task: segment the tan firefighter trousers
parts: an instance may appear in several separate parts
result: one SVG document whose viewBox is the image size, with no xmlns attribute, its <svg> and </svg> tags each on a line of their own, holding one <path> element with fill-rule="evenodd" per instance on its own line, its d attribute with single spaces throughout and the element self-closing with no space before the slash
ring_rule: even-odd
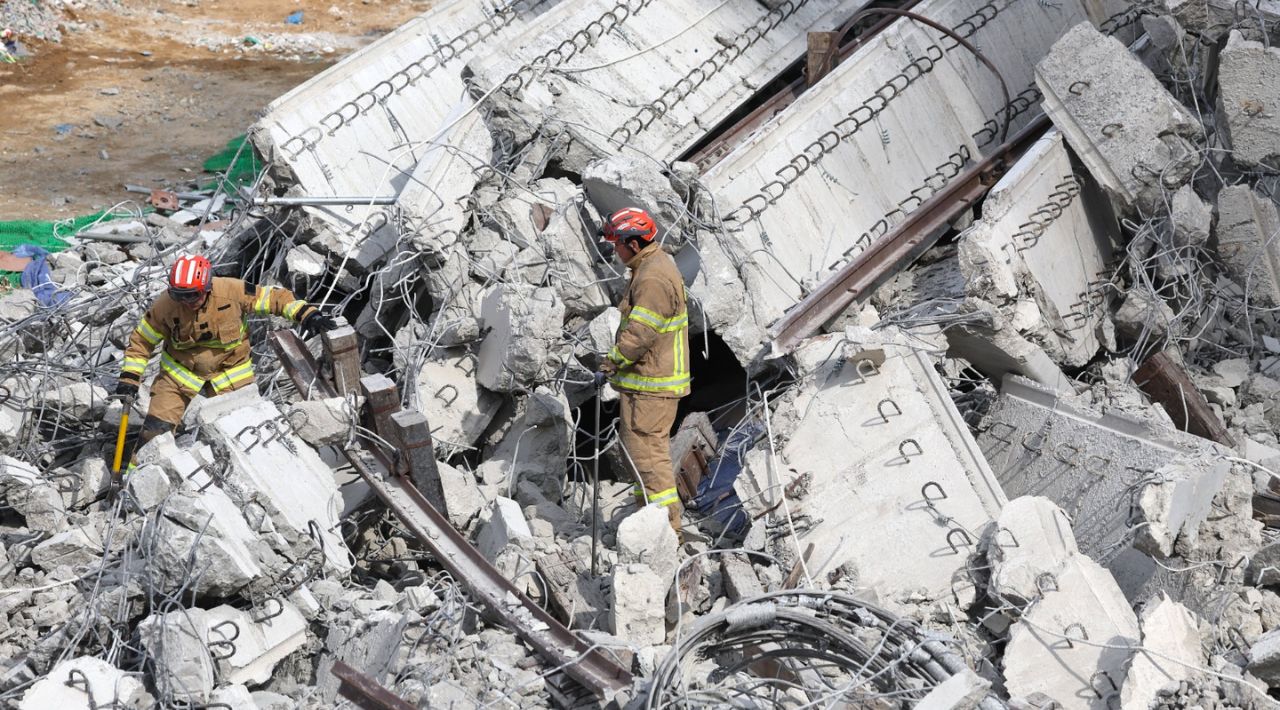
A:
<svg viewBox="0 0 1280 710">
<path fill-rule="evenodd" d="M 620 392 L 621 421 L 620 438 L 626 454 L 639 475 L 643 490 L 637 486 L 636 494 L 642 504 L 647 503 L 665 507 L 673 530 L 680 531 L 682 507 L 676 487 L 669 446 L 670 431 L 675 419 L 679 402 L 678 398 L 656 397 Z"/>
</svg>

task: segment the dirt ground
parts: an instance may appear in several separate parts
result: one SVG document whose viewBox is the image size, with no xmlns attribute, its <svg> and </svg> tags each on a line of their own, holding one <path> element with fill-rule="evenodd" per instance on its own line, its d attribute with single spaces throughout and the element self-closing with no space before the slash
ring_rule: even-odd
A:
<svg viewBox="0 0 1280 710">
<path fill-rule="evenodd" d="M 142 195 L 127 194 L 124 184 L 182 189 L 199 175 L 202 162 L 248 128 L 264 105 L 353 50 L 365 45 L 430 7 L 430 0 L 107 0 L 102 7 L 66 11 L 73 30 L 64 29 L 61 43 L 38 42 L 19 36 L 33 54 L 16 63 L 0 63 L 0 220 L 62 218 L 94 212 Z M 286 24 L 286 17 L 301 10 L 301 25 Z"/>
</svg>

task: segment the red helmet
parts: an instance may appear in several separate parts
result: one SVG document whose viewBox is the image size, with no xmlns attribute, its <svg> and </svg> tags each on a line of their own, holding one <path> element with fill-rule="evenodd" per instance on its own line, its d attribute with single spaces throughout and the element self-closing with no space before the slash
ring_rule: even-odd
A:
<svg viewBox="0 0 1280 710">
<path fill-rule="evenodd" d="M 187 303 L 198 301 L 202 295 L 210 291 L 212 279 L 211 264 L 207 258 L 201 255 L 181 256 L 173 266 L 169 275 L 168 290 L 170 297 L 177 301 Z"/>
<path fill-rule="evenodd" d="M 610 216 L 601 227 L 600 236 L 606 241 L 611 243 L 624 242 L 631 239 L 638 239 L 647 244 L 655 240 L 658 232 L 655 221 L 647 212 L 639 208 L 629 207 L 617 211 Z"/>
</svg>

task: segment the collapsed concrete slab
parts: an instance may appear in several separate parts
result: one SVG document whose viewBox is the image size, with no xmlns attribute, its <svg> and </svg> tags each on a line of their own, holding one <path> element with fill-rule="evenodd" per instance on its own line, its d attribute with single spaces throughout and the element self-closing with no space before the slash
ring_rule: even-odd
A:
<svg viewBox="0 0 1280 710">
<path fill-rule="evenodd" d="M 1164 191 L 1176 189 L 1187 181 L 1200 160 L 1195 143 L 1203 131 L 1197 118 L 1165 89 L 1148 68 L 1142 65 L 1120 41 L 1102 34 L 1086 22 L 1069 29 L 1036 68 L 1036 83 L 1044 97 L 1044 108 L 1090 172 L 1121 206 L 1150 215 L 1162 202 Z"/>
<path fill-rule="evenodd" d="M 308 245 L 361 277 L 397 246 L 396 210 L 428 244 L 440 234 L 445 244 L 453 240 L 466 223 L 464 201 L 478 180 L 477 170 L 490 163 L 493 141 L 463 83 L 462 68 L 472 56 L 503 46 L 537 16 L 556 5 L 558 0 L 519 0 L 494 11 L 488 5 L 456 0 L 438 5 L 272 102 L 249 133 L 260 153 L 271 158 L 301 194 L 311 196 L 396 196 L 396 206 L 360 205 L 304 208 L 311 222 L 307 230 L 320 237 Z"/>
<path fill-rule="evenodd" d="M 1222 188 L 1218 197 L 1217 250 L 1230 276 L 1243 286 L 1250 300 L 1264 306 L 1280 305 L 1280 211 L 1274 201 L 1254 191 L 1247 185 L 1235 185 Z"/>
<path fill-rule="evenodd" d="M 689 288 L 712 328 L 746 365 L 760 356 L 766 328 L 816 284 L 874 242 L 995 144 L 1007 128 L 1010 136 L 1027 121 L 1026 100 L 1007 108 L 998 84 L 970 52 L 918 22 L 900 21 L 874 37 L 706 173 L 702 181 L 716 198 L 716 214 L 702 215 L 709 221 L 722 219 L 723 229 L 697 231 L 696 250 L 682 256 L 696 273 Z M 976 14 L 970 4 L 949 0 L 927 0 L 913 9 L 985 48 L 1013 95 L 1032 84 L 1031 66 L 1070 24 L 1086 20 L 1085 3 L 997 3 Z M 919 131 L 918 118 L 928 114 L 931 130 Z"/>
<path fill-rule="evenodd" d="M 1118 411 L 1099 414 L 1074 397 L 1050 390 L 1024 379 L 1011 376 L 1004 379 L 1000 397 L 979 426 L 978 444 L 1007 495 L 1015 497 L 1033 495 L 1046 497 L 1065 510 L 1081 551 L 1105 563 L 1127 547 L 1138 499 L 1144 488 L 1161 481 L 1156 472 L 1173 462 L 1219 457 L 1222 452 L 1211 442 L 1170 429 L 1161 423 Z M 1202 511 L 1218 490 L 1208 478 L 1223 475 L 1217 467 L 1182 472 L 1188 477 L 1170 480 L 1169 494 L 1183 500 L 1176 513 L 1168 513 L 1172 537 L 1198 524 L 1196 511 Z M 1170 469 L 1170 477 L 1180 473 Z"/>
<path fill-rule="evenodd" d="M 1231 31 L 1226 47 L 1219 54 L 1218 79 L 1220 116 L 1224 117 L 1233 159 L 1242 165 L 1273 168 L 1280 167 L 1280 113 L 1276 109 L 1280 104 L 1280 86 L 1275 79 L 1280 73 L 1280 49 L 1245 39 L 1240 31 Z"/>
<path fill-rule="evenodd" d="M 989 525 L 1004 503 L 1004 494 L 947 394 L 947 389 L 928 358 L 889 331 L 878 332 L 852 328 L 843 333 L 813 338 L 796 351 L 795 358 L 802 386 L 782 397 L 772 418 L 773 448 L 767 442 L 753 449 L 736 486 L 751 518 L 766 531 L 768 551 L 794 564 L 803 548 L 813 545 L 806 571 L 811 577 L 848 578 L 887 597 L 898 590 L 918 590 L 937 600 L 951 593 L 953 576 L 963 571 L 983 528 Z"/>
<path fill-rule="evenodd" d="M 342 509 L 342 499 L 332 472 L 312 447 L 288 430 L 283 414 L 269 401 L 261 399 L 251 387 L 208 400 L 195 415 L 208 439 L 227 454 L 231 463 L 220 486 L 241 509 L 248 520 L 258 519 L 257 530 L 278 532 L 292 560 L 306 559 L 331 574 L 346 575 L 351 569 L 350 555 L 339 531 L 339 516 Z"/>
</svg>

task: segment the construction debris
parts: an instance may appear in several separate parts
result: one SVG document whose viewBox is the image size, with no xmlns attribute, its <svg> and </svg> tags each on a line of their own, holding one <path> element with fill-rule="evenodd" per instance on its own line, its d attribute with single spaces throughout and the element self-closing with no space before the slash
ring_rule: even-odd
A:
<svg viewBox="0 0 1280 710">
<path fill-rule="evenodd" d="M 446 1 L 269 105 L 250 136 L 271 168 L 249 187 L 160 194 L 164 213 L 92 225 L 48 263 L 51 281 L 0 298 L 0 698 L 10 707 L 333 707 L 349 699 L 388 707 L 827 706 L 952 708 L 1271 707 L 1280 688 L 1280 228 L 1275 111 L 1280 23 L 1268 3 L 976 2 L 949 0 L 880 4 L 835 0 L 691 2 L 522 0 L 499 6 Z M 257 386 L 193 400 L 182 426 L 139 447 L 118 488 L 106 464 L 125 405 L 135 434 L 150 405 L 111 397 L 126 342 L 176 257 L 187 250 L 208 253 L 219 272 L 289 289 L 350 325 L 307 343 L 264 316 L 248 322 Z M 618 394 L 595 378 L 618 331 L 627 270 L 596 239 L 601 220 L 622 206 L 649 209 L 688 286 L 692 396 L 682 401 L 670 446 L 684 526 L 677 535 L 663 506 L 635 501 L 636 464 L 618 437 Z M 771 330 L 798 302 L 831 293 L 850 264 L 875 276 L 792 342 Z M 828 41 L 822 76 L 802 76 L 810 36 Z M 647 40 L 646 26 L 677 29 Z"/>
</svg>

